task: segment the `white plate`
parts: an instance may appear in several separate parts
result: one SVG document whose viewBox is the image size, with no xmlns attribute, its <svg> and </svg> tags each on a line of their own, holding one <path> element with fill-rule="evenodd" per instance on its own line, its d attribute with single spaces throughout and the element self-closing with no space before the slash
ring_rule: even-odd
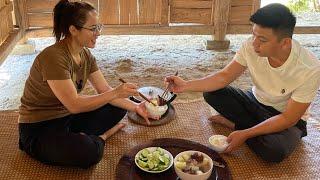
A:
<svg viewBox="0 0 320 180">
<path fill-rule="evenodd" d="M 138 165 L 137 161 L 136 161 L 139 157 L 143 149 L 142 148 L 135 156 L 135 162 L 136 166 L 137 166 L 142 170 L 146 172 L 153 173 L 160 173 L 165 171 L 169 169 L 170 169 L 170 168 L 173 164 L 173 157 L 171 153 L 165 149 L 161 148 L 164 150 L 164 153 L 169 155 L 170 162 L 169 166 L 165 169 L 160 171 L 152 171 L 144 169 Z M 149 148 L 144 148 L 144 149 L 148 149 L 151 152 L 155 151 L 158 147 L 147 147 Z"/>
</svg>

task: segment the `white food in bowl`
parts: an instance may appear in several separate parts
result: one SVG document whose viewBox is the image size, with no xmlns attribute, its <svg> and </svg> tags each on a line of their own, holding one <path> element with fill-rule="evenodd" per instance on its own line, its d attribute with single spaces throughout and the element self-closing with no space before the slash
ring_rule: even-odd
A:
<svg viewBox="0 0 320 180">
<path fill-rule="evenodd" d="M 180 179 L 185 180 L 204 180 L 208 179 L 211 175 L 213 167 L 213 163 L 211 158 L 206 154 L 202 152 L 198 151 L 194 151 L 190 150 L 191 151 L 185 151 L 178 154 L 174 159 L 174 166 L 176 174 L 178 175 Z M 193 158 L 191 156 L 195 154 L 202 155 L 203 159 L 204 160 L 197 162 L 198 161 L 195 162 Z M 190 170 L 189 172 L 183 172 L 187 170 L 186 169 Z M 194 174 L 190 174 L 192 173 L 190 171 L 193 171 Z"/>
<path fill-rule="evenodd" d="M 213 149 L 218 152 L 223 152 L 227 147 L 229 145 L 227 141 L 227 137 L 223 135 L 214 135 L 209 138 L 209 142 L 212 148 Z"/>
<path fill-rule="evenodd" d="M 160 117 L 166 112 L 168 108 L 167 104 L 166 104 L 163 106 L 158 106 L 158 105 L 157 99 L 152 99 L 154 100 L 150 100 L 154 103 L 157 104 L 157 106 L 156 106 L 151 103 L 147 102 L 146 101 L 145 106 L 149 114 L 154 117 Z"/>
</svg>

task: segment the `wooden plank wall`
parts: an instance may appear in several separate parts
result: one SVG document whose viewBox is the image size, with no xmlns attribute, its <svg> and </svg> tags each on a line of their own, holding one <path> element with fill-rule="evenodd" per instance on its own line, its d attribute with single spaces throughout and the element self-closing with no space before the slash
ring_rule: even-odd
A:
<svg viewBox="0 0 320 180">
<path fill-rule="evenodd" d="M 100 22 L 107 25 L 154 25 L 156 24 L 161 25 L 168 25 L 168 23 L 193 23 L 209 25 L 213 25 L 214 4 L 214 0 L 84 0 L 94 5 L 98 10 L 100 14 Z M 54 6 L 59 0 L 27 0 L 27 14 L 29 27 L 52 27 L 52 10 Z M 229 19 L 229 24 L 234 25 L 246 25 L 250 24 L 249 19 L 250 15 L 256 10 L 259 5 L 260 0 L 231 0 L 231 3 Z"/>
<path fill-rule="evenodd" d="M 234 25 L 246 25 L 250 24 L 249 17 L 250 19 L 251 14 L 253 14 L 256 9 L 253 8 L 254 2 L 255 0 L 231 0 L 231 4 L 229 18 L 229 24 Z"/>
<path fill-rule="evenodd" d="M 170 3 L 170 23 L 192 23 L 209 24 L 213 24 L 211 16 L 212 14 L 213 0 L 171 0 Z"/>
<path fill-rule="evenodd" d="M 2 18 L 0 22 L 0 44 L 1 44 L 6 40 L 10 33 L 11 32 L 13 31 L 13 21 L 12 19 L 13 3 L 9 1 L 11 0 L 0 0 L 0 17 Z"/>
<path fill-rule="evenodd" d="M 26 1 L 27 7 L 27 21 L 28 27 L 44 27 L 44 28 L 53 26 L 53 9 L 55 5 L 60 1 L 58 0 L 28 0 Z M 94 7 L 98 8 L 98 1 L 100 0 L 83 0 L 83 1 L 91 3 Z"/>
<path fill-rule="evenodd" d="M 89 2 L 96 7 L 100 14 L 100 22 L 104 24 L 111 25 L 133 25 L 166 24 L 162 22 L 161 24 L 162 16 L 165 11 L 163 11 L 162 6 L 164 0 L 81 0 L 84 1 Z M 27 0 L 27 19 L 29 27 L 44 27 L 44 28 L 53 26 L 53 9 L 55 5 L 59 0 Z"/>
<path fill-rule="evenodd" d="M 100 2 L 100 20 L 103 24 L 112 25 L 147 25 L 161 24 L 162 14 L 163 13 L 162 8 L 163 0 L 104 0 Z"/>
</svg>

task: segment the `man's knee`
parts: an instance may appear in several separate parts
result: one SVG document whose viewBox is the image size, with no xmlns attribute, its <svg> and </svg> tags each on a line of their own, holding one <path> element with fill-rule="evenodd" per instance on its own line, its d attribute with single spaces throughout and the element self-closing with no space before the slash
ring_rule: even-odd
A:
<svg viewBox="0 0 320 180">
<path fill-rule="evenodd" d="M 221 96 L 224 95 L 227 88 L 228 87 L 224 88 L 214 91 L 208 92 L 204 92 L 203 95 L 204 99 L 208 102 L 214 101 L 218 99 L 220 99 Z"/>
<path fill-rule="evenodd" d="M 250 148 L 251 149 L 260 157 L 265 161 L 268 162 L 278 163 L 284 160 L 290 153 L 288 149 L 284 146 L 280 144 L 276 145 L 275 144 L 271 145 L 272 144 L 266 145 L 260 144 L 253 144 L 247 143 Z"/>
<path fill-rule="evenodd" d="M 285 149 L 281 148 L 276 149 L 274 148 L 275 149 L 270 149 L 265 152 L 262 154 L 260 154 L 260 157 L 264 160 L 268 162 L 278 163 L 284 160 L 288 155 L 288 154 Z"/>
</svg>

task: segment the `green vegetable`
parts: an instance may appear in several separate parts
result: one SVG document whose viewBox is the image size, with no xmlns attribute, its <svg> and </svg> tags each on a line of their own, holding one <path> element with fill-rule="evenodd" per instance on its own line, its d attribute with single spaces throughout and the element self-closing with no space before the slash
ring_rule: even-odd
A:
<svg viewBox="0 0 320 180">
<path fill-rule="evenodd" d="M 151 150 L 147 148 L 143 149 L 139 155 L 137 156 L 136 161 L 139 167 L 140 167 L 143 169 L 150 171 L 161 171 L 169 167 L 171 160 L 170 161 L 170 156 L 167 154 L 165 152 L 162 148 L 158 147 L 153 151 L 151 151 Z"/>
</svg>

